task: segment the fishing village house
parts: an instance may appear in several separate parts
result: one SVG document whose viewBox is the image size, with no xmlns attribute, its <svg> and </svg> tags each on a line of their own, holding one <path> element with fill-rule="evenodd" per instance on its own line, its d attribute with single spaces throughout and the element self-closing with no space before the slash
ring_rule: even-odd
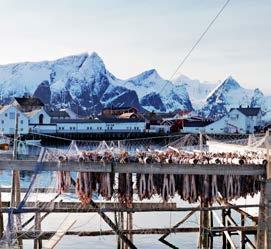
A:
<svg viewBox="0 0 271 249">
<path fill-rule="evenodd" d="M 20 98 L 16 97 L 9 105 L 3 106 L 0 110 L 0 128 L 2 133 L 11 135 L 15 133 L 16 123 L 18 121 L 17 125 L 19 134 L 29 134 L 29 124 L 37 124 L 50 123 L 50 118 L 44 109 L 44 105 L 38 98 L 30 97 L 24 97 Z"/>
<path fill-rule="evenodd" d="M 227 114 L 220 119 L 216 121 L 207 120 L 201 119 L 203 120 L 193 118 L 187 119 L 189 120 L 184 120 L 184 126 L 182 132 L 189 133 L 198 133 L 200 132 L 210 134 L 226 134 L 230 133 L 243 134 L 251 134 L 259 130 L 262 125 L 262 113 L 260 108 L 248 107 L 244 108 L 240 106 L 239 108 L 231 108 L 228 114 Z"/>
</svg>

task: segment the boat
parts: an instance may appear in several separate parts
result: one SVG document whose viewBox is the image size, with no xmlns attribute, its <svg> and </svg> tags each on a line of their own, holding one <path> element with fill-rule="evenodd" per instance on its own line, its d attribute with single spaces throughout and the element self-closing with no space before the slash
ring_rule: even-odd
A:
<svg viewBox="0 0 271 249">
<path fill-rule="evenodd" d="M 5 150 L 5 151 L 9 150 L 10 142 L 9 138 L 4 136 L 2 132 L 0 135 L 0 150 Z"/>
<path fill-rule="evenodd" d="M 41 145 L 41 140 L 25 140 L 25 143 L 28 145 L 38 146 Z"/>
</svg>

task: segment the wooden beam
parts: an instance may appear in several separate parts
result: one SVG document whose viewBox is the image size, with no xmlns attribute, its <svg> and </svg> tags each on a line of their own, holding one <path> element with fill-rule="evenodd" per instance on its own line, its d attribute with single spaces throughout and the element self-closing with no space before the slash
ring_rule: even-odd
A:
<svg viewBox="0 0 271 249">
<path fill-rule="evenodd" d="M 90 213 L 102 211 L 103 212 L 154 212 L 176 212 L 199 211 L 209 211 L 230 209 L 258 207 L 260 206 L 256 204 L 239 205 L 231 206 L 224 206 L 202 207 L 176 207 L 168 205 L 169 203 L 164 207 L 162 202 L 159 206 L 159 202 L 149 206 L 149 203 L 143 203 L 133 207 L 134 208 L 124 207 L 115 203 L 107 203 L 110 205 L 101 206 L 97 205 L 96 207 L 87 206 L 85 207 L 81 204 L 58 202 L 54 202 L 46 207 L 46 203 L 41 203 L 38 207 L 33 204 L 35 203 L 26 203 L 24 208 L 18 210 L 14 209 L 13 212 L 14 214 L 19 213 L 28 213 L 43 212 L 60 213 L 64 213 L 68 212 L 73 213 Z M 6 206 L 10 203 L 8 202 L 2 202 L 3 206 L 0 212 L 6 213 L 11 210 Z"/>
<path fill-rule="evenodd" d="M 55 248 L 55 247 L 59 242 L 62 238 L 73 225 L 75 224 L 76 220 L 74 219 L 70 219 L 65 221 L 64 222 L 59 228 L 56 232 L 50 239 L 47 243 L 43 248 L 44 249 L 51 249 Z"/>
<path fill-rule="evenodd" d="M 245 227 L 239 226 L 237 227 L 214 227 L 209 230 L 209 232 L 215 234 L 219 233 L 223 233 L 226 231 L 234 232 L 239 231 L 243 231 L 247 233 L 255 233 L 258 229 L 254 226 L 247 226 Z M 98 236 L 114 235 L 116 234 L 114 230 L 106 230 L 102 231 L 98 230 L 100 231 L 67 231 L 64 235 L 71 236 L 79 236 L 81 237 Z M 17 236 L 21 236 L 24 239 L 34 239 L 38 237 L 43 240 L 47 240 L 52 237 L 55 233 L 55 231 L 48 231 L 44 232 L 36 231 L 22 231 L 19 233 L 17 233 Z M 172 228 L 147 228 L 145 229 L 133 229 L 132 231 L 128 230 L 122 230 L 123 234 L 128 234 L 129 232 L 132 234 L 142 235 L 155 234 L 164 234 L 170 231 L 171 231 Z M 174 233 L 194 233 L 199 232 L 199 227 L 179 227 L 174 230 Z"/>
<path fill-rule="evenodd" d="M 4 225 L 3 214 L 4 213 L 0 212 L 0 240 L 2 238 L 4 230 Z M 1 195 L 2 195 L 0 190 L 0 210 L 2 208 L 2 204 Z"/>
<path fill-rule="evenodd" d="M 241 238 L 243 235 L 243 240 L 241 240 L 242 244 L 241 243 L 240 248 L 246 248 L 245 244 L 247 244 L 248 248 L 252 249 L 256 249 L 256 247 L 251 241 L 245 234 L 245 233 L 241 231 L 237 231 L 237 232 L 240 236 Z M 232 226 L 238 226 L 238 224 L 234 221 L 232 217 L 228 216 L 226 218 L 229 222 L 231 225 Z M 244 223 L 241 225 L 244 226 Z"/>
<path fill-rule="evenodd" d="M 227 240 L 230 244 L 232 249 L 237 249 L 237 247 L 234 243 L 229 233 L 230 232 L 227 228 L 227 230 L 224 230 L 223 233 L 224 233 Z M 219 224 L 221 226 L 225 228 L 226 228 L 223 224 L 222 222 L 217 215 L 216 212 L 213 211 L 213 217 L 215 217 L 215 218 Z M 226 227 L 229 228 L 233 228 L 231 227 Z M 236 231 L 238 231 L 237 229 Z"/>
<path fill-rule="evenodd" d="M 95 163 L 83 163 L 69 162 L 62 164 L 59 168 L 57 162 L 43 162 L 41 166 L 43 171 L 57 171 L 61 168 L 62 171 L 101 172 L 131 173 L 154 174 L 182 174 L 205 175 L 264 175 L 266 172 L 266 168 L 262 165 L 233 165 L 221 164 L 217 165 L 213 164 L 207 165 L 173 164 L 152 164 L 144 165 L 136 163 L 130 163 L 125 165 L 116 163 L 109 164 Z M 26 160 L 0 160 L 0 170 L 21 170 L 34 171 L 35 169 L 36 161 Z"/>
<path fill-rule="evenodd" d="M 35 222 L 34 226 L 36 231 L 41 231 L 41 225 L 40 214 L 38 211 L 35 216 Z M 37 237 L 38 238 L 34 239 L 34 249 L 42 249 L 42 241 L 41 239 Z"/>
</svg>

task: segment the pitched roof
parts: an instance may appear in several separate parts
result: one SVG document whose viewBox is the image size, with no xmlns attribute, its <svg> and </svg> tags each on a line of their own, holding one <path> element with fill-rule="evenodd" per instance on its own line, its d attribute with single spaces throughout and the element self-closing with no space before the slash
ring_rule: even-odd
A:
<svg viewBox="0 0 271 249">
<path fill-rule="evenodd" d="M 111 118 L 107 118 L 101 117 L 98 119 L 55 119 L 51 120 L 51 123 L 124 123 L 141 122 L 146 122 L 142 119 L 129 119 Z"/>
<path fill-rule="evenodd" d="M 237 108 L 231 108 L 230 111 L 231 113 L 231 111 L 236 109 L 237 110 L 244 114 L 246 116 L 257 116 L 258 114 L 261 110 L 261 108 L 254 108 L 250 107 L 244 108 L 241 107 Z"/>
<path fill-rule="evenodd" d="M 184 127 L 204 127 L 212 123 L 213 123 L 213 121 L 208 119 L 202 120 L 186 119 L 184 119 Z"/>
<path fill-rule="evenodd" d="M 129 113 L 131 112 L 127 113 L 124 113 L 120 115 L 119 116 L 120 119 L 125 119 L 134 118 L 138 118 L 138 115 L 134 113 Z"/>
<path fill-rule="evenodd" d="M 31 117 L 35 115 L 37 113 L 41 111 L 41 109 L 36 109 L 38 110 L 33 110 L 29 112 L 24 112 L 24 113 L 27 117 Z"/>
<path fill-rule="evenodd" d="M 71 116 L 66 112 L 68 111 L 62 110 L 48 110 L 46 111 L 49 116 L 53 118 L 61 118 L 59 117 L 64 118 L 68 118 Z"/>
<path fill-rule="evenodd" d="M 103 108 L 103 110 L 101 111 L 108 110 L 124 110 L 137 109 L 134 107 L 130 107 L 128 106 L 124 107 L 126 106 L 122 107 L 107 107 Z"/>
<path fill-rule="evenodd" d="M 39 98 L 35 97 L 15 97 L 15 99 L 20 106 L 44 106 L 44 104 Z"/>
</svg>

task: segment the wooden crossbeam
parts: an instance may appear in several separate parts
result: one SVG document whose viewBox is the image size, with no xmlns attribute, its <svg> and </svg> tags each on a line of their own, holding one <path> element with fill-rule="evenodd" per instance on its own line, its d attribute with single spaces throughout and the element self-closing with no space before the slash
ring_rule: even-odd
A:
<svg viewBox="0 0 271 249">
<path fill-rule="evenodd" d="M 75 224 L 76 220 L 74 219 L 70 219 L 65 221 L 64 222 L 59 228 L 56 232 L 50 239 L 47 243 L 43 248 L 44 249 L 51 249 L 55 248 L 55 247 L 59 242 L 62 238 L 73 225 Z"/>
<path fill-rule="evenodd" d="M 237 247 L 233 241 L 229 233 L 229 230 L 227 229 L 228 230 L 224 230 L 223 233 L 224 233 L 226 238 L 230 244 L 232 249 L 237 249 Z M 217 214 L 215 214 L 217 213 L 213 211 L 213 217 L 215 217 L 215 218 L 219 224 L 221 226 L 225 228 L 230 228 L 229 227 L 225 227 L 222 222 L 219 218 Z M 236 231 L 238 231 L 237 229 Z"/>
<path fill-rule="evenodd" d="M 240 231 L 237 231 L 237 232 L 240 236 L 240 237 L 244 236 L 245 240 L 243 240 L 247 243 L 247 247 L 250 249 L 256 249 L 256 247 L 247 236 Z M 238 224 L 234 221 L 232 217 L 228 216 L 226 216 L 226 218 L 232 226 L 238 226 Z"/>
<path fill-rule="evenodd" d="M 43 162 L 41 167 L 43 171 L 57 171 L 61 169 L 62 171 L 100 172 L 132 173 L 153 174 L 182 174 L 205 175 L 265 175 L 266 171 L 266 167 L 262 165 L 239 165 L 217 164 L 202 165 L 180 164 L 157 164 L 159 163 L 143 165 L 138 163 L 121 164 L 117 163 L 106 164 L 98 163 L 90 163 L 82 162 L 84 163 L 71 162 L 63 163 L 60 168 L 57 162 Z M 34 171 L 35 169 L 36 161 L 28 160 L 0 160 L 0 170 L 21 170 Z"/>
<path fill-rule="evenodd" d="M 100 206 L 98 207 L 94 207 L 88 206 L 84 207 L 80 204 L 73 207 L 65 207 L 60 201 L 59 203 L 55 202 L 56 203 L 50 205 L 46 207 L 46 205 L 42 207 L 27 207 L 28 204 L 26 203 L 25 207 L 19 210 L 14 209 L 13 212 L 14 214 L 19 213 L 33 213 L 40 212 L 63 213 L 86 213 L 101 212 L 99 211 L 106 212 L 133 212 L 131 213 L 138 212 L 177 212 L 200 211 L 208 211 L 221 210 L 230 209 L 245 208 L 260 207 L 260 205 L 256 204 L 239 205 L 231 206 L 224 206 L 202 207 L 173 207 L 165 206 L 167 207 L 159 206 L 157 202 L 154 206 L 148 205 L 150 203 L 144 203 L 143 206 L 133 207 L 133 208 L 117 206 L 118 205 L 110 202 L 111 207 L 104 207 Z M 10 208 L 1 207 L 0 212 L 6 213 L 10 211 Z M 7 206 L 8 202 L 3 202 L 3 205 Z"/>
<path fill-rule="evenodd" d="M 258 228 L 254 226 L 236 226 L 234 227 L 214 227 L 207 230 L 212 234 L 216 234 L 226 232 L 224 231 L 231 232 L 242 231 L 246 233 L 252 234 L 256 234 Z M 116 234 L 114 230 L 106 230 L 102 231 L 67 231 L 64 236 L 76 236 L 85 237 L 114 235 Z M 134 235 L 138 235 L 159 234 L 164 234 L 170 232 L 172 228 L 147 228 L 145 229 L 122 230 L 123 234 L 127 234 L 130 233 Z M 55 231 L 48 231 L 44 232 L 40 231 L 22 231 L 16 234 L 24 239 L 34 239 L 38 237 L 43 240 L 46 240 L 52 237 L 55 233 Z M 199 227 L 179 227 L 174 230 L 175 233 L 194 233 L 199 232 Z"/>
</svg>

